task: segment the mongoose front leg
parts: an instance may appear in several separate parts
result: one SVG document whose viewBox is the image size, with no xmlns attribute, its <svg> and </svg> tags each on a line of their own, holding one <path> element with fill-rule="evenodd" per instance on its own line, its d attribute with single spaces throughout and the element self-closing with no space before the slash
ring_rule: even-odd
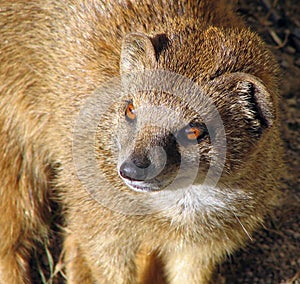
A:
<svg viewBox="0 0 300 284">
<path fill-rule="evenodd" d="M 94 283 L 101 284 L 113 283 L 124 284 L 136 284 L 136 267 L 134 261 L 135 252 L 131 251 L 126 244 L 120 241 L 116 244 L 112 244 L 109 246 L 103 246 L 104 240 L 93 246 L 87 248 L 83 243 L 80 247 L 80 240 L 72 235 L 66 237 L 65 246 L 65 258 L 67 277 L 67 284 L 90 284 Z M 86 258 L 84 252 L 88 254 Z"/>
<path fill-rule="evenodd" d="M 179 248 L 170 249 L 164 257 L 166 266 L 166 274 L 168 279 L 168 283 L 173 284 L 180 284 L 184 283 L 195 284 L 207 284 L 211 278 L 213 271 L 213 264 L 208 255 L 207 259 L 203 257 L 203 252 L 200 247 L 190 246 L 189 247 Z"/>
<path fill-rule="evenodd" d="M 91 271 L 87 264 L 85 259 L 76 241 L 72 235 L 68 235 L 65 240 L 65 254 L 64 258 L 66 267 L 67 281 L 68 284 L 90 284 L 95 282 L 92 276 Z"/>
</svg>

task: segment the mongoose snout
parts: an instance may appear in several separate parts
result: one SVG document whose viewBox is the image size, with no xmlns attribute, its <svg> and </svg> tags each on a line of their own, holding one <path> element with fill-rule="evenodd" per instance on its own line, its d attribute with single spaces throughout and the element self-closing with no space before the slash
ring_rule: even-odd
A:
<svg viewBox="0 0 300 284">
<path fill-rule="evenodd" d="M 134 145 L 132 153 L 123 161 L 119 167 L 119 173 L 122 178 L 136 188 L 142 189 L 142 183 L 145 190 L 147 185 L 147 191 L 154 191 L 163 189 L 162 185 L 166 186 L 172 180 L 171 176 L 175 177 L 181 161 L 181 155 L 179 151 L 179 146 L 174 134 L 161 135 L 160 133 L 147 132 L 147 130 L 143 128 L 141 138 L 131 142 L 136 145 Z"/>
</svg>

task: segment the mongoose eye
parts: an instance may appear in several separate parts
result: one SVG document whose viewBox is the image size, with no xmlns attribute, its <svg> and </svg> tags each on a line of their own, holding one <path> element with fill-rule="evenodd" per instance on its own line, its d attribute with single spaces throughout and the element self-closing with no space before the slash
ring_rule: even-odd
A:
<svg viewBox="0 0 300 284">
<path fill-rule="evenodd" d="M 208 133 L 206 126 L 202 124 L 196 124 L 192 123 L 188 125 L 180 130 L 179 133 L 178 138 L 180 143 L 184 145 L 186 145 L 190 143 L 199 143 Z"/>
<path fill-rule="evenodd" d="M 134 106 L 132 102 L 128 102 L 125 112 L 125 116 L 128 121 L 134 121 L 136 118 L 136 112 Z"/>
<path fill-rule="evenodd" d="M 194 140 L 198 139 L 201 135 L 202 133 L 202 129 L 200 129 L 196 127 L 193 127 L 189 128 L 189 127 L 185 129 L 186 138 L 189 140 Z"/>
</svg>

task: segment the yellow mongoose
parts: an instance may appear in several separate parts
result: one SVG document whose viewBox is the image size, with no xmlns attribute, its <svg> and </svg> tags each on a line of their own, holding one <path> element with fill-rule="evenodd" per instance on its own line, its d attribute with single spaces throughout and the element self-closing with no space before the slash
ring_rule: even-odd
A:
<svg viewBox="0 0 300 284">
<path fill-rule="evenodd" d="M 32 283 L 30 262 L 36 245 L 47 241 L 51 217 L 50 203 L 54 200 L 63 208 L 65 223 L 65 260 L 68 283 L 159 283 L 209 283 L 215 265 L 227 255 L 245 243 L 276 202 L 282 161 L 278 125 L 278 97 L 276 80 L 277 66 L 275 60 L 257 35 L 249 30 L 233 12 L 233 8 L 225 0 L 171 1 L 129 0 L 5 1 L 0 4 L 0 258 L 0 283 Z M 89 123 L 93 122 L 93 115 L 96 124 L 93 147 L 87 149 Z M 217 172 L 218 179 L 212 184 L 208 173 L 210 169 Z M 95 158 L 91 169 L 84 159 L 91 154 Z M 123 85 L 125 92 L 116 100 L 114 88 L 122 90 Z M 150 89 L 133 88 L 143 81 Z M 120 84 L 107 84 L 114 78 L 120 78 Z M 87 104 L 90 97 L 98 99 L 97 104 Z M 89 112 L 91 105 L 94 112 L 92 117 Z M 99 171 L 99 178 L 93 175 Z"/>
</svg>

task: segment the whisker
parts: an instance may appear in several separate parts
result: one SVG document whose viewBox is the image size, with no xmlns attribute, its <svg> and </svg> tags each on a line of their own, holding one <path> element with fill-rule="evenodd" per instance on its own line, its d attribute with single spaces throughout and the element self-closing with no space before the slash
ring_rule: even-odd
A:
<svg viewBox="0 0 300 284">
<path fill-rule="evenodd" d="M 243 230 L 251 241 L 253 241 L 253 239 L 242 223 L 235 213 L 233 211 L 233 214 L 237 220 L 238 222 L 241 226 Z"/>
</svg>

